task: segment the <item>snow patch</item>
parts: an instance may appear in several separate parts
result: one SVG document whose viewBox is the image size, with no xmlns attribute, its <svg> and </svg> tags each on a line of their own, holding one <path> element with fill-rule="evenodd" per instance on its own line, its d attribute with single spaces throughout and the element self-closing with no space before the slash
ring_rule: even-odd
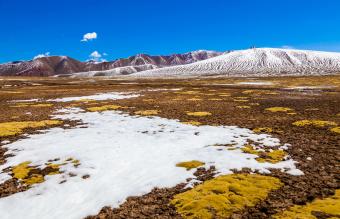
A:
<svg viewBox="0 0 340 219">
<path fill-rule="evenodd" d="M 51 99 L 50 99 L 46 101 L 57 102 L 65 102 L 78 101 L 83 99 L 98 100 L 112 100 L 121 99 L 138 97 L 139 95 L 140 94 L 124 93 L 115 92 L 111 92 L 109 93 L 101 93 L 93 95 L 86 96 L 68 97 L 63 98 Z"/>
<path fill-rule="evenodd" d="M 195 170 L 188 171 L 184 168 L 176 167 L 176 163 L 184 161 L 197 160 L 204 162 L 206 167 L 214 165 L 220 174 L 228 174 L 232 173 L 231 169 L 240 169 L 247 167 L 267 174 L 270 168 L 278 168 L 291 174 L 302 174 L 295 166 L 294 161 L 290 159 L 275 164 L 267 163 L 260 163 L 255 160 L 256 155 L 243 153 L 240 149 L 230 150 L 215 144 L 233 144 L 237 147 L 243 147 L 249 140 L 267 146 L 280 146 L 280 140 L 265 134 L 255 134 L 251 130 L 234 126 L 194 126 L 183 124 L 176 120 L 171 120 L 158 117 L 150 117 L 130 116 L 119 111 L 93 112 L 84 112 L 77 108 L 70 108 L 59 111 L 53 118 L 60 119 L 82 120 L 88 128 L 75 128 L 71 129 L 53 128 L 41 134 L 30 135 L 27 139 L 22 139 L 6 145 L 8 152 L 16 156 L 6 158 L 7 162 L 0 167 L 0 172 L 7 167 L 16 165 L 25 161 L 32 161 L 32 165 L 43 167 L 47 160 L 58 158 L 62 161 L 71 157 L 80 161 L 80 165 L 76 168 L 70 165 L 60 166 L 63 173 L 46 177 L 44 182 L 36 185 L 31 189 L 0 199 L 0 210 L 2 218 L 82 218 L 88 215 L 96 214 L 102 207 L 107 206 L 117 207 L 130 196 L 142 195 L 149 192 L 156 187 L 172 187 L 181 182 L 185 182 L 187 178 L 195 178 L 193 174 Z M 132 96 L 117 93 L 91 97 L 95 99 L 112 98 L 124 98 Z M 0 178 L 2 182 L 10 177 L 7 173 L 1 173 Z M 69 101 L 83 99 L 88 97 L 62 99 L 59 101 Z M 87 174 L 91 176 L 87 180 L 81 177 Z M 77 176 L 71 177 L 67 174 L 71 172 Z M 60 184 L 63 179 L 67 182 Z"/>
</svg>

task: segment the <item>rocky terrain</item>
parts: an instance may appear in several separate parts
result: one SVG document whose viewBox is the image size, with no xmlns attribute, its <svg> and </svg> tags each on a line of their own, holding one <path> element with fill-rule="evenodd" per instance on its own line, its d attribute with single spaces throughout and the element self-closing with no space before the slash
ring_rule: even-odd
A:
<svg viewBox="0 0 340 219">
<path fill-rule="evenodd" d="M 82 62 L 66 56 L 51 56 L 38 58 L 28 61 L 16 61 L 8 63 L 0 64 L 0 76 L 48 76 L 61 75 L 80 72 L 99 71 L 104 71 L 117 68 L 121 69 L 113 70 L 113 72 L 118 72 L 122 74 L 129 74 L 144 70 L 163 67 L 188 64 L 217 56 L 223 54 L 220 52 L 199 50 L 182 54 L 164 55 L 158 55 L 154 56 L 145 54 L 140 54 L 126 58 L 123 58 L 108 62 L 100 62 L 90 61 Z M 100 72 L 99 75 L 103 75 Z M 128 67 L 126 68 L 121 68 L 122 67 Z"/>
</svg>

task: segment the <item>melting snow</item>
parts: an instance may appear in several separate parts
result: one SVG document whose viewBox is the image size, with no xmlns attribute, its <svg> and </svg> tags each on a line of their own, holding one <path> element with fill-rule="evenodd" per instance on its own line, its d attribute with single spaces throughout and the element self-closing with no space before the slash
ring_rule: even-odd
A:
<svg viewBox="0 0 340 219">
<path fill-rule="evenodd" d="M 38 165 L 43 168 L 47 160 L 58 158 L 62 161 L 71 157 L 80 161 L 80 165 L 76 168 L 71 165 L 61 166 L 62 174 L 45 177 L 46 181 L 33 187 L 29 190 L 0 199 L 1 218 L 82 218 L 88 215 L 95 214 L 104 206 L 118 207 L 129 196 L 141 195 L 151 191 L 154 187 L 171 187 L 193 176 L 194 169 L 190 171 L 174 166 L 179 162 L 193 160 L 199 160 L 206 163 L 206 166 L 214 165 L 221 174 L 231 173 L 231 169 L 239 169 L 246 167 L 263 172 L 269 172 L 268 168 L 279 168 L 292 174 L 302 174 L 296 168 L 293 160 L 288 160 L 274 164 L 256 162 L 256 155 L 242 153 L 240 149 L 227 151 L 225 147 L 216 147 L 215 144 L 235 144 L 241 148 L 249 140 L 268 146 L 279 146 L 281 141 L 264 134 L 256 134 L 247 129 L 230 126 L 221 127 L 207 126 L 194 126 L 182 124 L 176 120 L 172 120 L 156 117 L 148 117 L 131 116 L 117 111 L 95 112 L 85 112 L 73 108 L 59 111 L 55 118 L 64 119 L 79 119 L 88 124 L 86 128 L 77 128 L 71 129 L 53 128 L 41 134 L 31 135 L 27 138 L 7 145 L 8 151 L 16 156 L 8 158 L 6 163 L 0 167 L 0 171 L 7 167 L 15 165 L 25 161 L 32 161 L 32 165 Z M 0 176 L 2 182 L 10 177 L 3 172 Z M 89 97 L 75 97 L 60 101 L 70 101 Z M 89 174 L 91 178 L 81 179 L 84 174 Z M 68 176 L 70 172 L 78 176 L 72 177 Z M 116 94 L 110 94 L 105 97 L 109 97 Z M 59 183 L 66 179 L 65 183 Z"/>
<path fill-rule="evenodd" d="M 125 93 L 112 92 L 108 93 L 101 93 L 93 95 L 86 96 L 68 97 L 63 98 L 51 99 L 50 99 L 46 101 L 59 102 L 65 102 L 76 101 L 84 99 L 97 100 L 107 100 L 112 99 L 112 100 L 129 98 L 138 97 L 139 95 L 140 94 Z"/>
</svg>

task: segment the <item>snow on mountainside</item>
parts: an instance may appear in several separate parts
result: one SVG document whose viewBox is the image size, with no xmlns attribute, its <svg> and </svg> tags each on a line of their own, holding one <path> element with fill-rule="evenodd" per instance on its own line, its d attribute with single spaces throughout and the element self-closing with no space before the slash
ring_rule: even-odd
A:
<svg viewBox="0 0 340 219">
<path fill-rule="evenodd" d="M 108 70 L 102 71 L 94 71 L 82 72 L 70 74 L 57 75 L 57 77 L 70 77 L 74 78 L 81 77 L 87 77 L 106 76 L 116 76 L 127 75 L 142 71 L 159 68 L 155 65 L 148 64 L 144 65 L 132 66 L 119 67 Z"/>
<path fill-rule="evenodd" d="M 311 51 L 287 49 L 263 48 L 255 48 L 257 49 L 252 49 L 236 51 L 212 58 L 190 64 L 145 71 L 133 74 L 130 76 L 143 77 L 160 77 L 183 76 L 225 75 L 226 76 L 243 76 L 296 75 L 312 75 L 335 74 L 340 73 L 340 53 L 328 52 Z"/>
</svg>

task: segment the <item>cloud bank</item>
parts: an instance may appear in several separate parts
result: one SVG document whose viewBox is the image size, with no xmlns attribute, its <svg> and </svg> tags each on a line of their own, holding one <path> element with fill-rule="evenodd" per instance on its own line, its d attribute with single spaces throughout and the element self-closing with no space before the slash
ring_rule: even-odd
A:
<svg viewBox="0 0 340 219">
<path fill-rule="evenodd" d="M 47 53 L 39 54 L 35 56 L 34 56 L 33 60 L 34 59 L 45 57 L 50 56 L 50 52 L 45 52 Z"/>
</svg>

